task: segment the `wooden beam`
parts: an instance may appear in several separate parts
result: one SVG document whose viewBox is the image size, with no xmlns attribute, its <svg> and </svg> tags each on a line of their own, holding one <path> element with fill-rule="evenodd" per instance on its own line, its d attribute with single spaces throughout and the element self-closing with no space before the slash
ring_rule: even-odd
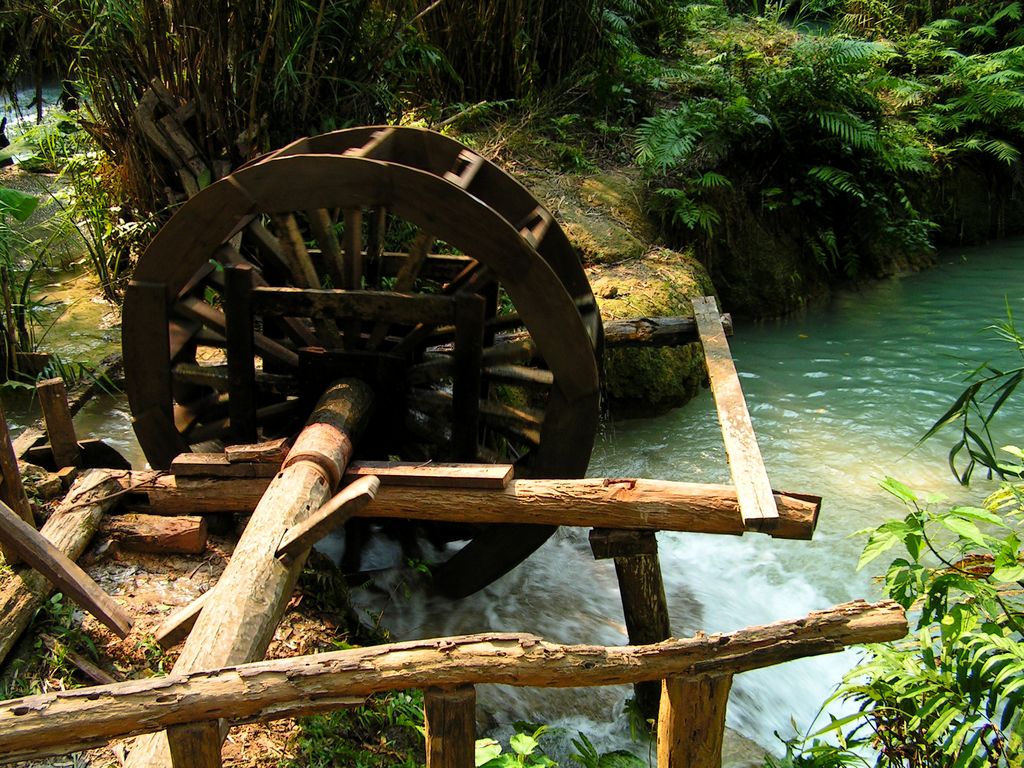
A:
<svg viewBox="0 0 1024 768">
<path fill-rule="evenodd" d="M 615 685 L 647 680 L 737 673 L 808 656 L 837 652 L 851 644 L 899 640 L 908 628 L 903 608 L 891 600 L 873 604 L 858 600 L 787 621 L 725 633 L 670 640 L 655 645 L 615 647 L 552 644 L 532 635 L 499 633 L 421 640 L 260 662 L 219 670 L 213 668 L 90 688 L 62 691 L 0 702 L 0 762 L 10 762 L 80 749 L 107 739 L 154 731 L 178 724 L 222 718 L 244 719 L 299 702 L 339 696 L 364 696 L 381 691 L 498 683 L 534 687 L 569 687 Z M 130 765 L 139 753 L 138 744 L 129 757 Z"/>
<path fill-rule="evenodd" d="M 268 462 L 252 462 L 230 461 L 226 453 L 183 453 L 175 457 L 170 466 L 170 473 L 181 478 L 267 478 L 268 480 L 278 473 L 284 457 L 276 464 Z"/>
<path fill-rule="evenodd" d="M 658 768 L 721 768 L 727 703 L 733 676 L 726 674 L 692 679 L 673 677 L 663 680 L 658 723 L 657 742 Z"/>
<path fill-rule="evenodd" d="M 331 289 L 304 289 L 289 287 L 258 287 L 253 290 L 253 304 L 258 314 L 340 320 L 355 318 L 365 321 L 377 322 L 382 321 L 411 326 L 417 322 L 434 323 L 451 323 L 454 316 L 453 300 L 449 297 L 440 295 Z"/>
<path fill-rule="evenodd" d="M 280 466 L 287 456 L 290 446 L 287 438 L 278 438 L 278 439 L 249 444 L 229 445 L 225 447 L 224 454 L 230 463 L 246 462 L 259 463 L 265 463 Z"/>
<path fill-rule="evenodd" d="M 216 587 L 188 637 L 172 672 L 179 674 L 262 659 L 289 600 L 306 558 L 304 553 L 286 565 L 275 556 L 284 532 L 303 520 L 331 496 L 352 454 L 354 442 L 367 422 L 374 395 L 368 386 L 358 380 L 344 380 L 327 389 L 293 446 L 279 474 L 272 481 L 256 507 Z M 125 765 L 134 768 L 170 765 L 167 738 L 161 733 L 137 741 Z"/>
<path fill-rule="evenodd" d="M 289 562 L 308 550 L 318 541 L 330 532 L 341 526 L 357 512 L 367 506 L 375 497 L 381 482 L 375 477 L 365 476 L 357 479 L 348 485 L 324 504 L 313 514 L 287 531 L 284 535 L 276 553 L 277 557 Z"/>
<path fill-rule="evenodd" d="M 254 333 L 254 320 L 251 294 L 253 287 L 253 267 L 247 264 L 225 266 L 225 332 L 227 340 L 227 359 L 230 397 L 228 403 L 228 412 L 231 439 L 238 443 L 254 443 L 257 439 L 257 428 L 256 418 L 257 402 Z"/>
<path fill-rule="evenodd" d="M 424 690 L 425 747 L 427 768 L 473 768 L 475 753 L 475 719 L 476 697 L 475 688 L 470 685 L 446 689 L 429 687 Z"/>
<path fill-rule="evenodd" d="M 154 639 L 163 650 L 168 650 L 186 638 L 191 631 L 201 611 L 210 598 L 213 590 L 211 589 L 189 603 L 170 614 L 158 628 L 154 634 Z"/>
<path fill-rule="evenodd" d="M 779 514 L 750 417 L 722 325 L 717 305 L 712 296 L 692 299 L 710 381 L 733 481 L 736 487 L 740 511 L 745 526 L 754 530 L 769 531 L 779 523 Z"/>
<path fill-rule="evenodd" d="M 202 721 L 171 726 L 167 730 L 167 736 L 172 768 L 222 768 L 221 747 L 222 740 L 220 724 L 215 720 Z"/>
<path fill-rule="evenodd" d="M 39 532 L 19 518 L 7 505 L 0 502 L 0 541 L 34 569 L 43 575 L 67 596 L 122 638 L 127 636 L 132 626 L 132 620 L 129 614 L 100 587 L 71 559 Z"/>
<path fill-rule="evenodd" d="M 477 464 L 368 461 L 351 462 L 346 472 L 346 479 L 350 480 L 362 476 L 377 476 L 383 486 L 420 486 L 447 488 L 474 488 L 498 490 L 506 488 L 514 476 L 514 467 L 510 464 Z"/>
<path fill-rule="evenodd" d="M 100 533 L 108 538 L 118 542 L 122 548 L 142 552 L 199 554 L 205 550 L 207 542 L 207 526 L 205 518 L 198 516 L 163 516 L 144 514 L 123 514 L 104 518 L 100 525 Z"/>
<path fill-rule="evenodd" d="M 77 559 L 85 549 L 94 534 L 105 511 L 110 509 L 120 498 L 117 494 L 119 483 L 108 472 L 94 470 L 84 474 L 42 528 L 40 533 L 71 560 Z M 0 590 L 0 664 L 4 660 L 37 611 L 53 590 L 52 584 L 41 574 L 27 567 L 18 567 Z"/>
<path fill-rule="evenodd" d="M 514 479 L 502 490 L 445 487 L 435 488 L 383 484 L 373 505 L 358 516 L 480 523 L 522 523 L 641 530 L 668 530 L 701 533 L 742 535 L 746 530 L 739 513 L 736 489 L 725 485 L 684 483 L 638 478 L 594 478 L 586 479 Z M 266 478 L 234 479 L 155 477 L 137 472 L 121 476 L 128 485 L 144 484 L 154 514 L 251 513 L 270 482 Z M 779 491 L 775 493 L 780 511 L 779 523 L 768 534 L 776 538 L 808 540 L 812 537 L 821 503 L 820 497 Z"/>
<path fill-rule="evenodd" d="M 81 459 L 81 453 L 78 444 L 68 402 L 67 391 L 62 378 L 52 378 L 37 383 L 36 390 L 46 427 L 47 434 L 56 467 L 79 466 Z"/>
</svg>

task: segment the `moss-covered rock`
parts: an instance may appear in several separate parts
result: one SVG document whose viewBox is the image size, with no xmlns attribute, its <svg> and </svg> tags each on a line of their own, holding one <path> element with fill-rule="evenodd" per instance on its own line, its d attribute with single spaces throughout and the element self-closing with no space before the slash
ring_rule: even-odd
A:
<svg viewBox="0 0 1024 768">
<path fill-rule="evenodd" d="M 640 259 L 613 265 L 593 265 L 587 269 L 604 320 L 644 317 L 692 315 L 691 297 L 714 294 L 714 288 L 707 273 L 691 254 L 656 248 Z M 608 349 L 604 358 L 606 388 L 612 413 L 618 416 L 654 415 L 683 404 L 694 396 L 705 376 L 702 356 L 698 347 L 692 345 L 680 348 Z"/>
</svg>

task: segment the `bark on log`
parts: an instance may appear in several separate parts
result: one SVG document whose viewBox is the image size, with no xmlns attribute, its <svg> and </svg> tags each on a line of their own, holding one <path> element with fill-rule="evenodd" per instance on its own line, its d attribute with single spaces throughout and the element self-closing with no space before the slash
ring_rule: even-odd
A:
<svg viewBox="0 0 1024 768">
<path fill-rule="evenodd" d="M 74 561 L 82 554 L 96 530 L 103 513 L 116 503 L 117 498 L 112 496 L 119 488 L 117 481 L 106 472 L 98 470 L 85 473 L 68 496 L 42 528 L 40 533 L 62 552 Z M 37 610 L 53 591 L 51 583 L 44 576 L 26 567 L 18 568 L 0 591 L 0 664 L 4 660 L 18 638 L 27 627 Z"/>
<path fill-rule="evenodd" d="M 101 523 L 99 533 L 118 542 L 123 548 L 143 552 L 197 554 L 204 551 L 207 541 L 207 524 L 202 516 L 180 516 L 176 517 L 142 514 L 126 514 L 105 518 Z"/>
<path fill-rule="evenodd" d="M 455 488 L 402 487 L 383 483 L 373 504 L 357 516 L 437 520 L 482 523 L 521 523 L 643 530 L 666 530 L 741 535 L 746 531 L 740 515 L 735 488 L 726 485 L 698 484 L 633 478 L 577 479 L 573 480 L 514 480 L 503 490 Z M 265 479 L 210 479 L 159 477 L 136 472 L 123 477 L 126 484 L 153 483 L 147 490 L 154 514 L 250 513 L 268 485 Z M 775 497 L 781 518 L 770 535 L 777 538 L 810 540 L 822 500 L 816 496 L 777 491 Z"/>
<path fill-rule="evenodd" d="M 275 477 L 253 513 L 226 568 L 196 622 L 173 669 L 174 675 L 262 659 L 277 627 L 305 561 L 305 552 L 286 565 L 275 556 L 283 533 L 304 520 L 330 497 L 351 457 L 353 441 L 365 425 L 372 402 L 372 391 L 362 381 L 344 380 L 329 388 L 299 435 L 279 474 Z M 125 766 L 171 766 L 167 735 L 160 732 L 140 739 L 133 747 Z"/>
<path fill-rule="evenodd" d="M 687 316 L 670 317 L 638 318 L 619 320 L 609 320 L 604 322 L 604 339 L 606 348 L 629 347 L 672 347 L 695 343 L 700 340 L 695 319 Z M 722 314 L 720 318 L 727 335 L 732 335 L 733 331 L 732 320 L 730 314 Z"/>
<path fill-rule="evenodd" d="M 244 719 L 299 702 L 312 702 L 341 695 L 362 696 L 389 690 L 499 683 L 535 687 L 570 687 L 612 685 L 677 677 L 696 678 L 736 673 L 813 655 L 837 652 L 849 644 L 892 641 L 906 635 L 907 624 L 903 608 L 890 600 L 871 605 L 859 600 L 794 619 L 722 634 L 670 640 L 653 645 L 613 647 L 553 644 L 526 634 L 488 634 L 407 642 L 255 663 L 216 671 L 173 672 L 170 676 L 38 695 L 0 703 L 0 763 L 81 749 L 115 737 L 158 730 L 172 725 L 221 718 Z M 128 764 L 138 760 L 133 751 Z"/>
</svg>

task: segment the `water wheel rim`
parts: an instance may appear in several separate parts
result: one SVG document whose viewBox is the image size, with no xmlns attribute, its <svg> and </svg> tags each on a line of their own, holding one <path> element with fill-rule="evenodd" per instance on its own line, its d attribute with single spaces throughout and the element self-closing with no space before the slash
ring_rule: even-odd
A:
<svg viewBox="0 0 1024 768">
<path fill-rule="evenodd" d="M 332 155 L 287 155 L 250 165 L 192 199 L 155 239 L 136 269 L 136 282 L 164 284 L 166 301 L 172 304 L 191 278 L 225 241 L 258 215 L 318 206 L 331 207 L 386 205 L 419 227 L 443 229 L 445 240 L 491 266 L 511 296 L 554 375 L 537 458 L 538 474 L 550 476 L 579 476 L 585 471 L 598 419 L 598 380 L 592 333 L 587 332 L 576 304 L 550 266 L 503 217 L 476 197 L 425 171 L 380 161 Z M 484 532 L 446 562 L 435 575 L 441 588 L 453 594 L 467 594 L 493 581 L 543 543 L 554 529 L 514 526 Z M 161 406 L 131 373 L 148 354 L 128 333 L 124 344 L 128 397 L 134 414 Z M 130 328 L 147 309 L 129 295 L 124 308 L 124 327 Z M 448 220 L 439 220 L 438 209 L 446 212 Z"/>
</svg>

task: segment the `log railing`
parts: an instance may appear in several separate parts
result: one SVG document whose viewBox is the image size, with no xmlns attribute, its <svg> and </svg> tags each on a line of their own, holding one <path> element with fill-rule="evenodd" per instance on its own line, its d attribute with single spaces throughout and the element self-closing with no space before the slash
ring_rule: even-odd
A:
<svg viewBox="0 0 1024 768">
<path fill-rule="evenodd" d="M 543 687 L 598 686 L 661 680 L 663 688 L 658 736 L 659 768 L 712 765 L 721 754 L 697 758 L 710 744 L 721 743 L 724 707 L 707 708 L 681 694 L 687 682 L 707 687 L 722 677 L 799 658 L 840 651 L 849 644 L 897 640 L 908 630 L 903 610 L 890 600 L 872 605 L 859 600 L 795 619 L 723 634 L 704 635 L 647 645 L 614 647 L 552 644 L 532 635 L 495 633 L 407 642 L 247 664 L 26 697 L 0 703 L 0 763 L 68 753 L 118 738 L 169 729 L 180 735 L 216 729 L 218 719 L 233 723 L 275 719 L 348 706 L 373 693 L 423 687 L 426 691 L 428 768 L 470 768 L 473 754 L 473 685 L 486 684 Z M 185 758 L 172 757 L 174 767 L 203 768 L 220 765 L 220 754 L 193 751 Z M 209 742 L 209 738 L 178 739 L 182 744 Z"/>
</svg>

